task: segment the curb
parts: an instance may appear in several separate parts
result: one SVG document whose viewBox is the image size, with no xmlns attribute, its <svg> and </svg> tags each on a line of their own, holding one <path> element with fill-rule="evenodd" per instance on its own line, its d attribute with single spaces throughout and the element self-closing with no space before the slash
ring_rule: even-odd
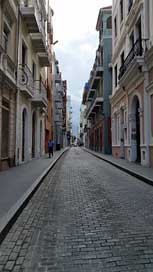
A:
<svg viewBox="0 0 153 272">
<path fill-rule="evenodd" d="M 50 171 L 58 161 L 63 155 L 63 154 L 69 150 L 69 148 L 65 148 L 61 153 L 51 164 L 51 165 L 47 167 L 43 173 L 38 177 L 30 187 L 22 196 L 16 203 L 7 213 L 0 221 L 0 245 L 4 239 L 11 228 L 19 216 L 30 200 L 39 187 L 42 183 L 44 179 Z"/>
<path fill-rule="evenodd" d="M 83 150 L 100 159 L 108 163 L 121 170 L 129 174 L 129 175 L 133 176 L 138 179 L 148 184 L 153 186 L 153 180 L 148 177 L 147 177 L 143 175 L 141 175 L 137 172 L 135 172 L 125 167 L 120 165 L 117 163 L 111 161 L 98 155 L 99 154 L 96 154 L 89 150 L 85 148 L 83 148 Z"/>
</svg>

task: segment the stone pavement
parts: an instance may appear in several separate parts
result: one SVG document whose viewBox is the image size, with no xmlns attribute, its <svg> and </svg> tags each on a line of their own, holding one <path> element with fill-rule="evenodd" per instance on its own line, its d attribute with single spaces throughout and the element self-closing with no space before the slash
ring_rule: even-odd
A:
<svg viewBox="0 0 153 272">
<path fill-rule="evenodd" d="M 107 163 L 98 159 L 79 148 L 71 148 L 58 162 L 48 175 L 19 217 L 0 247 L 0 271 L 5 272 L 11 271 L 14 272 L 96 272 L 153 272 L 153 187 L 129 175 Z"/>
<path fill-rule="evenodd" d="M 115 158 L 111 155 L 107 155 L 99 153 L 83 147 L 84 150 L 101 159 L 109 163 L 126 172 L 127 173 L 131 174 L 133 176 L 137 177 L 137 178 L 142 180 L 152 185 L 153 185 L 153 168 L 149 168 L 141 165 L 137 163 L 126 161 L 128 160 L 121 159 L 117 159 Z"/>
<path fill-rule="evenodd" d="M 10 212 L 11 210 L 13 214 L 13 208 L 16 204 L 29 189 L 34 183 L 43 173 L 60 155 L 64 150 L 63 148 L 63 150 L 54 152 L 54 154 L 53 158 L 48 158 L 47 154 L 44 156 L 38 159 L 34 159 L 29 162 L 26 163 L 16 167 L 11 168 L 5 171 L 0 172 L 0 232 L 1 230 L 1 226 L 3 222 L 5 217 L 8 218 L 5 220 L 8 220 L 9 216 L 9 210 Z"/>
</svg>

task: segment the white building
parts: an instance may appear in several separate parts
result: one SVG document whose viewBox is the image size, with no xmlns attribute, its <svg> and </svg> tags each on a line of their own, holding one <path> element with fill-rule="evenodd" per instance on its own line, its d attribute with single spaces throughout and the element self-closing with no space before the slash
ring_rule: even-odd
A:
<svg viewBox="0 0 153 272">
<path fill-rule="evenodd" d="M 19 32 L 18 61 L 17 78 L 18 82 L 17 103 L 16 134 L 16 165 L 34 158 L 41 157 L 44 153 L 45 143 L 45 115 L 47 111 L 47 91 L 45 86 L 46 74 L 44 66 L 49 65 L 46 40 L 46 21 L 47 17 L 46 10 L 46 4 L 45 0 L 22 0 L 20 3 Z"/>
</svg>

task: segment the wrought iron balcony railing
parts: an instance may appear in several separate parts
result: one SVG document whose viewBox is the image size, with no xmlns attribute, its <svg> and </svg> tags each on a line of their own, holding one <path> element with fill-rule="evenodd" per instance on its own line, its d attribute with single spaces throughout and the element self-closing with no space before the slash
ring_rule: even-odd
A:
<svg viewBox="0 0 153 272">
<path fill-rule="evenodd" d="M 131 50 L 130 51 L 128 55 L 124 61 L 125 62 L 121 65 L 119 74 L 118 79 L 120 80 L 125 73 L 135 57 L 139 57 L 143 56 L 147 49 L 147 40 L 145 39 L 141 40 L 143 39 L 138 39 L 135 43 Z"/>
<path fill-rule="evenodd" d="M 103 97 L 101 93 L 97 92 L 96 92 L 92 99 L 92 100 L 87 109 L 86 114 L 86 118 L 88 116 L 90 112 L 94 105 L 95 103 L 96 105 L 96 100 L 98 104 L 103 102 Z"/>
<path fill-rule="evenodd" d="M 32 97 L 34 93 L 34 82 L 33 78 L 32 73 L 27 65 L 20 64 L 19 66 L 18 73 L 18 80 L 19 86 L 21 90 L 22 91 L 29 92 L 29 93 Z"/>
<path fill-rule="evenodd" d="M 16 84 L 15 81 L 16 83 L 16 66 L 15 62 L 11 59 L 7 53 L 6 54 L 4 50 L 1 46 L 0 49 L 0 70 L 2 70 L 9 78 L 10 79 Z"/>
</svg>

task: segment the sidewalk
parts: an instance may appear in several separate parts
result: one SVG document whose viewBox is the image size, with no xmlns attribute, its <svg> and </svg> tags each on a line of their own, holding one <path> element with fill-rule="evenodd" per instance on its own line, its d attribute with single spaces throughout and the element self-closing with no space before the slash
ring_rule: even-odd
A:
<svg viewBox="0 0 153 272">
<path fill-rule="evenodd" d="M 153 168 L 149 168 L 136 163 L 130 162 L 126 160 L 122 159 L 116 159 L 111 155 L 105 155 L 91 150 L 86 148 L 83 148 L 86 152 L 90 153 L 95 156 L 109 163 L 123 171 L 145 182 L 151 185 L 153 185 Z"/>
<path fill-rule="evenodd" d="M 38 159 L 34 159 L 26 163 L 16 167 L 11 168 L 5 171 L 0 172 L 0 234 L 4 227 L 10 220 L 18 210 L 23 203 L 26 199 L 40 182 L 47 173 L 61 156 L 68 148 L 66 148 L 59 151 L 54 152 L 53 158 L 48 158 L 48 155 Z"/>
</svg>

